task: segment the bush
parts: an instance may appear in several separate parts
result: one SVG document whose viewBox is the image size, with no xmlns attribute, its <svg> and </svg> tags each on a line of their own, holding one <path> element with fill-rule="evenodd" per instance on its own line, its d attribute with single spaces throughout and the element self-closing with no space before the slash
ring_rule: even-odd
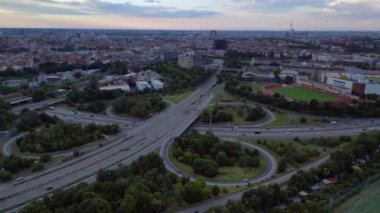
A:
<svg viewBox="0 0 380 213">
<path fill-rule="evenodd" d="M 36 172 L 41 170 L 45 168 L 44 167 L 42 163 L 40 162 L 36 162 L 32 165 L 31 170 L 32 172 Z"/>
<path fill-rule="evenodd" d="M 0 174 L 0 179 L 3 183 L 4 182 L 8 181 L 12 179 L 12 176 L 10 172 L 6 171 L 1 171 Z"/>
<path fill-rule="evenodd" d="M 48 154 L 44 154 L 40 157 L 40 161 L 44 163 L 49 162 L 51 160 L 51 156 Z"/>
</svg>

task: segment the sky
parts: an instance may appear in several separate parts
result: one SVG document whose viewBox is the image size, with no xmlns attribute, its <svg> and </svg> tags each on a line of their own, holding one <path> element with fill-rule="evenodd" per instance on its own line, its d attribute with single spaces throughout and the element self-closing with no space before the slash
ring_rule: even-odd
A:
<svg viewBox="0 0 380 213">
<path fill-rule="evenodd" d="M 193 30 L 289 30 L 291 21 L 296 30 L 380 30 L 380 0 L 0 0 L 0 27 L 16 28 L 20 27 L 31 28 L 79 28 L 102 29 L 144 29 Z"/>
</svg>

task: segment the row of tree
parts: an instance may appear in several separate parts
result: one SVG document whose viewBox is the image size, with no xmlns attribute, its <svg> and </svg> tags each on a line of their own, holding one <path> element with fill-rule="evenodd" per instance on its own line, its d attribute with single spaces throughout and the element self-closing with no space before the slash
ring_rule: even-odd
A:
<svg viewBox="0 0 380 213">
<path fill-rule="evenodd" d="M 131 96 L 127 96 L 125 95 L 121 96 L 114 101 L 112 105 L 113 109 L 116 113 L 125 113 L 134 117 L 143 118 L 147 118 L 151 116 L 153 114 L 161 111 L 166 108 L 166 102 L 164 102 L 160 96 L 156 94 L 152 94 L 150 95 L 146 94 L 146 95 Z"/>
<path fill-rule="evenodd" d="M 172 92 L 180 91 L 186 89 L 194 88 L 200 85 L 208 79 L 213 73 L 212 71 L 205 70 L 201 68 L 196 68 L 188 69 L 182 68 L 178 66 L 157 61 L 157 62 L 150 64 L 150 68 L 165 77 L 166 81 L 165 82 L 165 91 Z"/>
<path fill-rule="evenodd" d="M 159 212 L 174 212 L 173 208 L 189 203 L 197 202 L 218 195 L 220 191 L 218 187 L 210 187 L 206 186 L 204 179 L 200 178 L 194 181 L 184 178 L 179 178 L 173 174 L 167 172 L 161 158 L 156 153 L 152 153 L 145 156 L 141 157 L 130 165 L 121 167 L 116 170 L 102 170 L 98 172 L 96 183 L 90 185 L 84 184 L 80 184 L 65 190 L 59 189 L 53 192 L 51 196 L 46 196 L 42 200 L 33 202 L 24 207 L 21 211 L 23 213 L 46 212 L 76 212 L 89 213 L 100 212 L 104 213 L 117 212 L 126 212 L 137 213 L 148 212 L 152 213 Z"/>
<path fill-rule="evenodd" d="M 244 105 L 230 106 L 226 106 L 216 105 L 210 109 L 207 109 L 203 111 L 200 117 L 201 122 L 207 123 L 208 122 L 218 123 L 221 122 L 230 122 L 234 121 L 234 114 L 228 109 L 236 110 L 236 115 L 240 117 L 244 117 L 246 121 L 256 121 L 265 118 L 266 114 L 266 112 L 259 106 L 255 107 L 251 107 Z"/>
<path fill-rule="evenodd" d="M 33 110 L 25 109 L 24 109 L 21 113 L 18 121 L 16 125 L 17 130 L 20 131 L 28 131 L 36 128 L 41 126 L 45 124 L 47 125 L 51 124 L 55 124 L 61 121 L 57 116 L 52 117 L 45 113 L 39 113 Z"/>
<path fill-rule="evenodd" d="M 329 160 L 319 167 L 308 172 L 301 171 L 291 177 L 285 188 L 278 185 L 261 186 L 244 193 L 242 199 L 236 202 L 231 202 L 224 206 L 211 209 L 207 212 L 301 212 L 325 212 L 324 205 L 329 203 L 331 197 L 341 194 L 345 191 L 350 189 L 358 183 L 362 181 L 367 177 L 379 172 L 380 162 L 380 156 L 377 150 L 380 150 L 380 133 L 372 133 L 368 134 L 363 134 L 348 145 L 332 153 Z M 334 184 L 330 184 L 326 189 L 317 191 L 305 198 L 304 202 L 298 203 L 291 202 L 290 198 L 297 196 L 300 191 L 310 191 L 310 187 L 315 184 L 326 178 L 332 177 L 337 178 L 338 182 Z M 352 165 L 358 159 L 366 159 L 364 164 L 358 169 Z M 282 204 L 287 209 L 274 208 Z"/>
<path fill-rule="evenodd" d="M 227 80 L 225 88 L 228 92 L 245 97 L 250 100 L 255 101 L 275 107 L 279 108 L 293 111 L 301 113 L 308 113 L 312 114 L 328 116 L 351 117 L 380 117 L 380 100 L 374 101 L 354 101 L 350 106 L 344 103 L 338 104 L 332 104 L 329 102 L 319 103 L 319 101 L 314 99 L 309 102 L 301 101 L 289 101 L 283 96 L 277 93 L 271 96 L 269 95 L 265 95 L 260 92 L 253 92 L 252 88 L 244 85 L 240 85 L 238 79 L 232 79 L 228 81 Z"/>
<path fill-rule="evenodd" d="M 281 157 L 279 163 L 278 168 L 278 172 L 280 173 L 285 172 L 289 164 L 290 165 L 300 165 L 309 161 L 313 158 L 321 156 L 318 150 L 305 147 L 299 147 L 294 144 L 295 143 L 290 142 L 268 141 L 263 140 L 265 141 L 258 140 L 258 143 L 264 146 L 273 152 L 277 155 Z M 300 139 L 296 139 L 297 142 Z"/>
<path fill-rule="evenodd" d="M 70 124 L 60 121 L 55 124 L 50 126 L 49 126 L 37 131 L 33 130 L 23 137 L 17 140 L 17 144 L 21 152 L 43 153 L 66 150 L 75 147 L 81 146 L 88 143 L 101 139 L 103 136 L 103 134 L 110 135 L 115 134 L 119 132 L 119 126 L 115 124 L 111 125 L 102 125 L 90 124 L 84 127 L 79 124 Z"/>
<path fill-rule="evenodd" d="M 243 149 L 239 143 L 226 142 L 222 141 L 210 132 L 203 135 L 195 131 L 193 131 L 176 138 L 173 144 L 173 155 L 175 159 L 182 163 L 184 163 L 192 166 L 194 173 L 209 177 L 214 177 L 218 175 L 218 167 L 234 166 L 247 167 L 256 167 L 260 166 L 259 152 L 255 149 L 252 150 L 247 148 Z"/>
<path fill-rule="evenodd" d="M 15 115 L 10 112 L 9 108 L 5 102 L 1 100 L 0 101 L 0 130 L 2 131 L 10 127 L 13 122 L 15 118 Z"/>
</svg>

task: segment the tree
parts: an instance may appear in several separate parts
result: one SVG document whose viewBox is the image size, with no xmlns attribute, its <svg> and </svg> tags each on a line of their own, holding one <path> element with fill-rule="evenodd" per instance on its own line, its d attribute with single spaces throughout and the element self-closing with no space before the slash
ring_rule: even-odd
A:
<svg viewBox="0 0 380 213">
<path fill-rule="evenodd" d="M 20 212 L 21 213 L 50 213 L 52 212 L 46 205 L 43 201 L 33 201 L 24 207 Z"/>
<path fill-rule="evenodd" d="M 211 191 L 212 191 L 213 196 L 218 196 L 220 192 L 220 190 L 218 186 L 216 185 L 213 186 Z"/>
<path fill-rule="evenodd" d="M 82 74 L 79 72 L 75 72 L 73 76 L 74 78 L 79 79 L 81 78 Z"/>
<path fill-rule="evenodd" d="M 228 158 L 225 152 L 221 151 L 216 155 L 216 161 L 218 165 L 219 166 L 223 167 L 228 165 Z"/>
<path fill-rule="evenodd" d="M 304 123 L 308 122 L 307 121 L 305 117 L 301 117 L 300 119 L 300 123 L 304 124 Z"/>
<path fill-rule="evenodd" d="M 132 195 L 128 193 L 124 198 L 121 204 L 121 206 L 123 210 L 123 212 L 130 213 L 136 212 L 136 203 L 135 199 Z"/>
<path fill-rule="evenodd" d="M 111 213 L 112 211 L 112 209 L 110 204 L 108 201 L 98 197 L 97 198 L 89 199 L 84 200 L 80 205 L 81 212 L 84 213 Z"/>
<path fill-rule="evenodd" d="M 12 176 L 10 172 L 8 171 L 0 171 L 0 178 L 1 182 L 5 182 L 8 181 L 12 179 Z"/>
<path fill-rule="evenodd" d="M 206 177 L 214 177 L 218 174 L 218 170 L 216 162 L 210 159 L 196 158 L 198 159 L 195 159 L 192 166 L 195 173 L 198 174 L 204 175 Z"/>
<path fill-rule="evenodd" d="M 273 75 L 275 76 L 275 79 L 279 79 L 280 78 L 281 70 L 282 69 L 277 69 L 273 71 Z"/>
<path fill-rule="evenodd" d="M 47 153 L 43 154 L 40 158 L 40 161 L 44 163 L 49 162 L 51 160 L 51 156 L 48 154 Z"/>
<path fill-rule="evenodd" d="M 205 192 L 206 185 L 205 181 L 203 178 L 199 177 L 194 181 L 191 181 L 185 184 L 184 188 L 182 192 L 182 195 L 186 201 L 190 203 L 194 203 L 202 200 L 203 199 L 208 198 L 209 195 L 208 194 L 206 190 Z"/>
<path fill-rule="evenodd" d="M 45 168 L 44 167 L 42 163 L 40 162 L 36 162 L 32 165 L 31 170 L 32 172 L 36 172 L 41 170 Z"/>
<path fill-rule="evenodd" d="M 286 171 L 287 167 L 287 165 L 286 161 L 282 158 L 279 162 L 277 169 L 278 174 L 279 173 L 282 173 Z"/>
<path fill-rule="evenodd" d="M 294 80 L 293 76 L 291 76 L 287 75 L 285 78 L 285 82 L 288 84 L 292 83 Z"/>
</svg>

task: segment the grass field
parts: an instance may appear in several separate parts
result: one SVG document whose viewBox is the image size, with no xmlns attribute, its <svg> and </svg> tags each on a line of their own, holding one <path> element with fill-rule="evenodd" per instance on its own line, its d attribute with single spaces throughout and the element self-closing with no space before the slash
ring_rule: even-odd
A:
<svg viewBox="0 0 380 213">
<path fill-rule="evenodd" d="M 301 125 L 305 125 L 300 123 L 300 120 L 303 116 L 307 120 L 306 124 L 320 124 L 327 123 L 322 121 L 323 117 L 321 117 L 313 115 L 304 114 L 289 112 L 283 112 L 279 113 L 278 111 L 274 112 L 276 119 L 271 123 L 266 126 L 286 126 Z M 339 119 L 335 118 L 331 118 L 328 120 L 333 120 L 335 121 Z"/>
<path fill-rule="evenodd" d="M 377 181 L 371 185 L 367 186 L 367 188 L 358 194 L 352 197 L 339 206 L 334 210 L 334 212 L 339 213 L 373 213 L 379 213 L 380 211 L 380 181 Z"/>
<path fill-rule="evenodd" d="M 171 101 L 176 104 L 180 102 L 190 95 L 193 92 L 191 91 L 186 91 L 184 92 L 179 93 L 172 95 L 167 95 L 163 97 L 164 100 L 168 100 Z"/>
<path fill-rule="evenodd" d="M 311 101 L 309 100 L 315 99 L 322 102 L 331 101 L 337 100 L 337 98 L 333 96 L 319 92 L 305 88 L 299 87 L 279 87 L 281 88 L 277 88 L 269 89 L 273 92 L 281 94 L 289 97 L 296 100 L 307 101 Z"/>
</svg>

